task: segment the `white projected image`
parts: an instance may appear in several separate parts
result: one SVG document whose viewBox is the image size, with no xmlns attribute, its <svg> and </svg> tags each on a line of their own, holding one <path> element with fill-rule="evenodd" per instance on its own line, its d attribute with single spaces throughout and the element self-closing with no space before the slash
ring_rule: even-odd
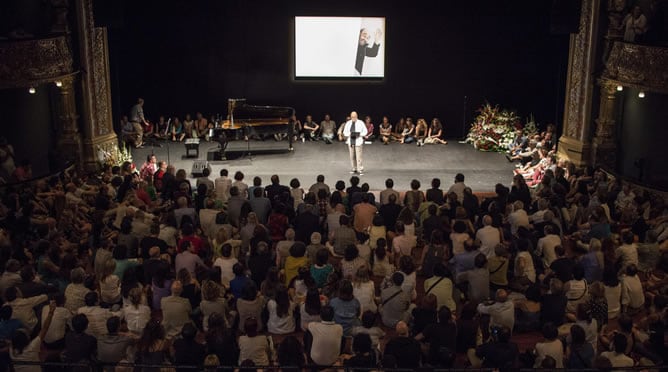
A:
<svg viewBox="0 0 668 372">
<path fill-rule="evenodd" d="M 379 17 L 295 17 L 295 77 L 368 77 L 373 78 L 384 77 L 385 18 Z"/>
</svg>

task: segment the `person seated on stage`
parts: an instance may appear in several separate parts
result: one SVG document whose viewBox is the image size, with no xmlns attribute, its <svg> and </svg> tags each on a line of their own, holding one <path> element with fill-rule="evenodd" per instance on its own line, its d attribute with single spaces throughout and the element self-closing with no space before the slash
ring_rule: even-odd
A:
<svg viewBox="0 0 668 372">
<path fill-rule="evenodd" d="M 392 125 L 391 125 L 387 116 L 383 116 L 383 118 L 379 128 L 380 136 L 379 136 L 384 145 L 388 145 L 392 138 Z"/>
<path fill-rule="evenodd" d="M 322 138 L 326 144 L 331 144 L 334 139 L 336 130 L 336 125 L 335 121 L 331 120 L 330 114 L 326 114 L 323 121 L 320 124 L 320 134 Z"/>
<path fill-rule="evenodd" d="M 171 135 L 172 141 L 177 141 L 182 142 L 186 136 L 186 134 L 185 129 L 183 124 L 178 117 L 174 117 L 174 122 L 172 125 L 171 131 Z"/>
<path fill-rule="evenodd" d="M 303 135 L 303 127 L 301 122 L 297 119 L 296 115 L 293 115 L 290 120 L 291 120 L 293 127 L 293 142 L 298 140 L 300 139 L 304 139 Z"/>
<path fill-rule="evenodd" d="M 370 141 L 370 142 L 376 139 L 376 137 L 374 134 L 374 126 L 371 120 L 371 116 L 366 116 L 365 119 L 365 125 L 367 129 L 367 134 L 368 135 L 364 136 L 364 141 Z"/>
<path fill-rule="evenodd" d="M 411 143 L 415 141 L 415 126 L 412 121 L 412 119 L 413 118 L 407 117 L 400 136 L 400 142 L 403 143 Z"/>
<path fill-rule="evenodd" d="M 209 123 L 207 119 L 198 111 L 196 114 L 196 130 L 200 139 L 203 139 L 208 142 L 210 140 L 209 133 L 209 129 L 213 127 L 213 123 Z"/>
<path fill-rule="evenodd" d="M 346 122 L 347 122 L 352 119 L 349 117 L 351 116 L 347 116 L 345 121 L 342 122 L 338 129 L 337 134 L 338 140 L 341 142 L 345 141 L 345 137 L 343 135 L 343 130 L 345 126 Z"/>
<path fill-rule="evenodd" d="M 305 139 L 311 141 L 317 141 L 317 133 L 320 127 L 315 121 L 314 122 L 311 114 L 307 115 L 304 123 L 303 124 L 303 134 Z"/>
<path fill-rule="evenodd" d="M 196 138 L 198 137 L 194 122 L 192 119 L 190 114 L 186 114 L 185 121 L 184 119 L 183 126 L 183 130 L 185 134 L 185 138 Z"/>
<path fill-rule="evenodd" d="M 431 122 L 427 136 L 425 139 L 424 143 L 429 144 L 447 144 L 447 141 L 442 139 L 443 133 L 443 127 L 441 121 L 437 118 L 433 118 Z"/>
<path fill-rule="evenodd" d="M 417 122 L 417 124 L 415 128 L 415 135 L 417 146 L 419 147 L 423 146 L 428 133 L 428 127 L 424 118 L 419 118 Z"/>
<path fill-rule="evenodd" d="M 519 153 L 523 152 L 528 145 L 528 138 L 524 134 L 522 129 L 517 129 L 515 133 L 515 137 L 509 145 L 509 149 L 508 153 L 505 157 L 510 161 L 512 161 L 511 157 L 517 156 Z"/>
<path fill-rule="evenodd" d="M 391 139 L 395 141 L 401 141 L 402 139 L 402 134 L 406 125 L 406 121 L 404 117 L 400 118 L 396 125 L 394 127 L 394 132 L 392 133 L 392 137 Z"/>
<path fill-rule="evenodd" d="M 160 115 L 158 123 L 155 126 L 155 131 L 154 136 L 161 139 L 166 138 L 170 135 L 170 124 L 166 121 L 164 116 Z"/>
</svg>

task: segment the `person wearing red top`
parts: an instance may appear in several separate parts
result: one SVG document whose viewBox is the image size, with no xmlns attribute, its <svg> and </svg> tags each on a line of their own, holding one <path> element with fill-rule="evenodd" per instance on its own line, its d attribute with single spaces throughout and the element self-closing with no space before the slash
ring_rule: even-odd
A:
<svg viewBox="0 0 668 372">
<path fill-rule="evenodd" d="M 146 180 L 150 177 L 152 178 L 157 169 L 156 162 L 157 164 L 157 159 L 155 155 L 153 154 L 149 154 L 146 161 L 142 166 L 140 170 L 140 176 L 142 180 Z"/>
<path fill-rule="evenodd" d="M 182 236 L 177 245 L 179 254 L 180 253 L 183 242 L 188 241 L 192 244 L 192 253 L 198 256 L 203 247 L 204 241 L 200 237 L 195 234 L 194 227 L 189 223 L 185 223 L 181 229 L 181 234 Z"/>
</svg>

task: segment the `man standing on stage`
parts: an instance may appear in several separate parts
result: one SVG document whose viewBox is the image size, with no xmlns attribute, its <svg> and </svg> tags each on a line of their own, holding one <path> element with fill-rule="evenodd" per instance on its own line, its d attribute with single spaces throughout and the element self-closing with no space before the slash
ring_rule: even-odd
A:
<svg viewBox="0 0 668 372">
<path fill-rule="evenodd" d="M 138 98 L 137 103 L 132 108 L 130 114 L 130 121 L 132 124 L 138 140 L 135 145 L 137 148 L 141 148 L 143 143 L 143 125 L 149 125 L 144 116 L 143 109 L 144 100 L 142 98 Z"/>
<path fill-rule="evenodd" d="M 353 111 L 350 115 L 350 120 L 345 123 L 343 135 L 349 148 L 349 152 L 352 168 L 351 173 L 358 173 L 361 175 L 363 170 L 362 161 L 362 148 L 364 141 L 363 137 L 368 134 L 364 122 L 358 119 L 357 112 Z M 355 137 L 354 142 L 350 140 L 353 135 Z"/>
</svg>

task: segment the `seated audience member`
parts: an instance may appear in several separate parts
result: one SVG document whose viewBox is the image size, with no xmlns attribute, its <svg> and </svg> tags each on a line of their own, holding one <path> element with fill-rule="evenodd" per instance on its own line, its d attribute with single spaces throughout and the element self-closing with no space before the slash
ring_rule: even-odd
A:
<svg viewBox="0 0 668 372">
<path fill-rule="evenodd" d="M 391 264 L 386 247 L 386 240 L 382 238 L 377 240 L 377 246 L 374 250 L 372 263 L 371 261 L 373 275 L 377 277 L 387 278 L 395 271 L 395 267 Z"/>
<path fill-rule="evenodd" d="M 77 314 L 72 319 L 71 323 L 73 332 L 69 332 L 66 336 L 65 341 L 65 349 L 63 355 L 63 361 L 69 363 L 81 363 L 90 362 L 95 355 L 97 348 L 97 339 L 103 337 L 103 335 L 96 337 L 92 336 L 87 330 L 89 324 L 87 316 L 83 314 Z M 105 323 L 105 325 L 105 335 L 107 332 Z"/>
<path fill-rule="evenodd" d="M 21 292 L 17 287 L 10 287 L 5 292 L 5 296 L 6 304 L 12 307 L 12 318 L 19 320 L 31 333 L 38 322 L 34 309 L 34 308 L 48 300 L 47 295 L 41 295 L 27 298 L 23 298 Z"/>
<path fill-rule="evenodd" d="M 368 311 L 377 312 L 377 306 L 375 298 L 376 290 L 374 281 L 372 281 L 369 275 L 369 270 L 366 264 L 359 267 L 355 276 L 353 283 L 353 293 L 355 298 L 360 302 L 361 308 L 364 311 Z"/>
<path fill-rule="evenodd" d="M 508 300 L 508 292 L 503 289 L 496 290 L 495 301 L 492 301 L 484 303 L 480 303 L 477 308 L 479 313 L 490 315 L 490 327 L 505 327 L 512 331 L 515 320 L 515 310 L 513 302 Z"/>
<path fill-rule="evenodd" d="M 40 357 L 41 343 L 50 325 L 56 306 L 54 302 L 51 302 L 48 307 L 50 308 L 44 321 L 44 326 L 36 337 L 31 340 L 29 336 L 24 330 L 18 329 L 13 332 L 11 338 L 11 342 L 9 348 L 9 356 L 12 362 L 32 362 L 37 363 L 41 361 Z M 39 371 L 40 367 L 37 365 L 15 365 L 13 370 L 18 372 L 25 371 Z"/>
<path fill-rule="evenodd" d="M 410 336 L 409 335 L 409 329 L 406 323 L 400 320 L 395 326 L 396 336 L 388 341 L 384 350 L 384 355 L 392 355 L 396 360 L 396 368 L 416 369 L 421 366 L 422 355 L 420 343 Z"/>
<path fill-rule="evenodd" d="M 448 307 L 450 309 L 456 309 L 456 306 L 453 295 L 453 288 L 452 275 L 449 269 L 442 263 L 438 263 L 434 265 L 434 275 L 424 281 L 424 295 L 433 294 L 437 297 L 437 306 L 439 309 L 444 306 Z"/>
<path fill-rule="evenodd" d="M 326 144 L 331 144 L 334 140 L 336 129 L 336 124 L 331 118 L 329 114 L 326 114 L 323 121 L 320 124 L 320 131 L 322 139 L 324 140 Z"/>
<path fill-rule="evenodd" d="M 190 315 L 192 311 L 191 305 L 188 299 L 181 297 L 183 290 L 183 285 L 179 280 L 172 282 L 171 289 L 171 295 L 162 299 L 161 302 L 161 307 L 163 315 L 163 325 L 167 336 L 171 338 L 179 334 L 183 326 L 188 323 L 191 323 Z"/>
<path fill-rule="evenodd" d="M 300 369 L 306 364 L 306 360 L 303 346 L 295 336 L 288 336 L 280 343 L 277 350 L 278 358 L 278 364 L 281 366 L 288 366 Z"/>
<path fill-rule="evenodd" d="M 633 367 L 635 364 L 633 359 L 626 355 L 626 351 L 628 343 L 626 336 L 620 333 L 616 333 L 613 337 L 613 351 L 605 351 L 601 353 L 601 356 L 609 360 L 611 364 L 612 368 Z"/>
<path fill-rule="evenodd" d="M 159 321 L 155 320 L 151 320 L 147 325 L 136 345 L 135 358 L 135 363 L 151 365 L 162 365 L 168 362 L 169 347 L 170 345 L 166 338 L 165 329 Z"/>
<path fill-rule="evenodd" d="M 477 347 L 474 353 L 468 353 L 469 358 L 474 368 L 498 368 L 504 370 L 512 370 L 516 367 L 519 354 L 518 345 L 510 341 L 511 335 L 511 330 L 506 327 L 497 327 L 491 330 L 492 337 L 490 341 Z"/>
<path fill-rule="evenodd" d="M 221 283 L 226 286 L 229 286 L 229 283 L 234 277 L 233 269 L 234 265 L 238 263 L 238 260 L 232 256 L 232 245 L 228 244 L 223 244 L 221 251 L 221 256 L 217 258 L 214 262 L 213 266 L 220 268 L 221 276 Z"/>
<path fill-rule="evenodd" d="M 289 286 L 291 281 L 296 277 L 298 272 L 299 268 L 304 267 L 308 267 L 308 259 L 305 254 L 306 254 L 306 247 L 304 243 L 300 242 L 294 242 L 289 250 L 289 256 L 285 258 L 284 277 L 286 286 Z"/>
<path fill-rule="evenodd" d="M 586 341 L 585 331 L 579 325 L 573 324 L 570 329 L 570 333 L 571 341 L 567 348 L 565 367 L 572 369 L 582 369 L 591 368 L 593 365 L 593 361 L 596 354 L 594 349 L 591 344 Z"/>
<path fill-rule="evenodd" d="M 128 296 L 129 302 L 122 310 L 122 317 L 126 323 L 129 331 L 136 335 L 140 335 L 151 317 L 151 309 L 141 301 L 144 301 L 142 290 L 137 287 L 131 290 Z"/>
<path fill-rule="evenodd" d="M 360 334 L 364 334 L 368 335 L 371 339 L 372 344 L 372 348 L 380 354 L 380 339 L 385 337 L 385 332 L 379 327 L 375 325 L 377 317 L 376 313 L 369 311 L 365 311 L 362 315 L 361 319 L 362 321 L 362 325 L 353 327 L 352 332 L 353 336 Z"/>
<path fill-rule="evenodd" d="M 494 289 L 507 288 L 509 284 L 508 279 L 509 257 L 508 259 L 509 254 L 506 246 L 502 244 L 497 244 L 494 249 L 495 254 L 488 259 L 487 267 L 489 272 L 490 280 L 490 286 Z"/>
<path fill-rule="evenodd" d="M 410 320 L 412 308 L 411 301 L 409 295 L 403 291 L 402 286 L 404 279 L 404 275 L 399 272 L 395 272 L 391 277 L 391 286 L 382 290 L 381 293 L 381 304 L 382 304 L 380 313 L 383 324 L 387 327 L 394 328 L 399 321 L 406 321 Z"/>
<path fill-rule="evenodd" d="M 0 308 L 0 340 L 10 341 L 14 331 L 24 328 L 22 324 L 19 320 L 12 318 L 12 309 L 10 305 L 5 305 Z"/>
<path fill-rule="evenodd" d="M 202 300 L 200 304 L 200 310 L 203 316 L 202 322 L 204 331 L 208 331 L 208 321 L 210 316 L 215 313 L 220 315 L 227 319 L 229 310 L 226 300 L 221 296 L 221 287 L 212 280 L 208 280 L 203 283 L 201 294 L 202 296 Z"/>
<path fill-rule="evenodd" d="M 96 338 L 99 338 L 107 333 L 106 323 L 109 318 L 120 315 L 120 312 L 114 312 L 109 309 L 102 308 L 99 304 L 99 298 L 97 292 L 90 291 L 85 297 L 85 306 L 78 309 L 77 313 L 85 315 L 87 319 L 86 324 L 87 324 L 87 328 L 86 332 Z"/>
<path fill-rule="evenodd" d="M 65 299 L 62 294 L 56 294 L 53 301 L 56 303 L 56 307 L 52 317 L 51 324 L 46 333 L 43 339 L 45 346 L 49 349 L 61 349 L 64 345 L 64 340 L 67 329 L 67 326 L 73 316 L 71 312 L 64 307 Z M 43 306 L 41 315 L 42 323 L 43 328 L 49 312 L 51 311 L 50 306 Z"/>
<path fill-rule="evenodd" d="M 352 280 L 356 277 L 355 276 L 359 269 L 367 266 L 367 261 L 359 256 L 359 250 L 356 245 L 351 244 L 346 248 L 344 252 L 344 256 L 340 263 L 341 267 L 341 271 L 345 279 Z"/>
<path fill-rule="evenodd" d="M 457 333 L 457 326 L 454 321 L 451 311 L 448 307 L 444 306 L 438 310 L 438 323 L 433 323 L 425 327 L 422 332 L 416 335 L 415 339 L 429 344 L 428 360 L 431 365 L 437 366 L 450 367 L 443 365 L 443 357 L 456 352 L 457 348 L 456 342 L 457 338 L 451 336 Z"/>
<path fill-rule="evenodd" d="M 265 303 L 265 298 L 258 291 L 256 284 L 252 281 L 248 281 L 243 287 L 241 297 L 236 300 L 236 305 L 239 321 L 239 331 L 245 331 L 244 325 L 247 319 L 252 318 L 261 319 L 262 313 Z M 263 330 L 263 322 L 256 322 L 259 328 L 255 331 L 259 332 Z"/>
<path fill-rule="evenodd" d="M 344 366 L 348 368 L 358 367 L 365 368 L 375 368 L 377 365 L 377 357 L 372 345 L 371 337 L 367 334 L 356 334 L 352 340 L 352 347 L 353 355 L 349 358 L 344 360 Z"/>
<path fill-rule="evenodd" d="M 284 286 L 280 286 L 277 290 L 274 298 L 270 299 L 267 304 L 267 308 L 269 315 L 267 326 L 269 333 L 274 334 L 288 334 L 295 331 L 295 321 L 293 314 L 296 304 L 290 299 L 287 288 Z"/>
<path fill-rule="evenodd" d="M 103 363 L 115 364 L 128 359 L 128 348 L 133 345 L 135 341 L 132 337 L 119 333 L 121 323 L 121 319 L 115 316 L 107 319 L 107 334 L 100 337 L 97 341 L 97 360 Z"/>
<path fill-rule="evenodd" d="M 173 344 L 173 351 L 174 363 L 175 365 L 196 366 L 200 365 L 204 359 L 206 354 L 206 347 L 196 340 L 197 332 L 197 328 L 191 324 L 185 324 L 181 331 L 181 337 L 175 340 Z"/>
<path fill-rule="evenodd" d="M 334 321 L 338 324 L 342 326 L 344 335 L 350 336 L 353 327 L 359 324 L 359 317 L 361 314 L 361 306 L 359 302 L 353 295 L 353 286 L 351 282 L 345 279 L 340 286 L 338 296 L 330 300 L 329 305 L 334 309 Z"/>
<path fill-rule="evenodd" d="M 416 307 L 411 311 L 412 317 L 411 334 L 415 335 L 421 333 L 426 326 L 437 322 L 437 302 L 436 297 L 431 293 L 420 298 Z"/>
<path fill-rule="evenodd" d="M 307 351 L 311 360 L 317 365 L 324 366 L 328 366 L 334 364 L 338 359 L 340 352 L 341 341 L 343 336 L 343 329 L 341 325 L 334 322 L 335 310 L 330 306 L 323 306 L 320 313 L 321 322 L 312 322 L 308 324 L 307 332 L 304 339 L 310 338 L 310 342 L 305 342 Z"/>
<path fill-rule="evenodd" d="M 578 305 L 587 302 L 589 298 L 589 289 L 588 284 L 584 278 L 584 268 L 578 262 L 573 268 L 573 274 L 572 279 L 566 282 L 564 286 L 566 296 L 568 300 L 567 307 L 567 312 L 571 314 L 575 313 Z"/>
<path fill-rule="evenodd" d="M 475 267 L 473 269 L 458 273 L 457 279 L 459 283 L 467 283 L 468 289 L 468 300 L 475 303 L 479 303 L 489 298 L 490 297 L 489 286 L 490 281 L 489 278 L 489 271 L 486 266 L 487 264 L 487 260 L 484 254 L 480 253 L 475 257 L 474 263 Z"/>
<path fill-rule="evenodd" d="M 238 263 L 234 265 L 233 270 L 235 277 L 230 283 L 230 287 L 229 288 L 233 296 L 237 299 L 241 297 L 243 289 L 247 282 L 253 282 L 246 274 L 246 270 L 243 264 Z"/>
<path fill-rule="evenodd" d="M 552 278 L 549 283 L 549 292 L 544 295 L 541 302 L 541 322 L 544 323 L 550 322 L 558 326 L 562 325 L 564 321 L 567 303 L 567 299 L 564 294 L 563 288 L 563 284 L 558 278 Z"/>
<path fill-rule="evenodd" d="M 541 313 L 541 290 L 539 285 L 531 285 L 526 290 L 524 299 L 517 299 L 513 300 L 516 309 L 515 331 L 520 332 L 535 331 L 540 329 L 541 319 L 540 321 Z"/>
<path fill-rule="evenodd" d="M 625 272 L 620 276 L 621 294 L 621 298 L 622 312 L 631 315 L 637 314 L 642 310 L 645 303 L 645 299 L 643 287 L 637 274 L 637 266 L 634 264 L 630 264 L 625 268 Z"/>
<path fill-rule="evenodd" d="M 315 258 L 315 262 L 310 268 L 310 272 L 311 276 L 314 280 L 318 288 L 322 288 L 326 284 L 328 276 L 334 269 L 332 265 L 328 263 L 329 259 L 329 252 L 326 248 L 322 248 L 316 252 Z"/>
<path fill-rule="evenodd" d="M 240 366 L 245 360 L 251 360 L 257 366 L 268 366 L 272 363 L 270 358 L 273 353 L 273 341 L 271 341 L 271 337 L 260 334 L 258 334 L 258 330 L 261 326 L 260 322 L 257 318 L 251 317 L 245 319 L 242 326 L 245 334 L 244 334 L 239 337 L 239 362 Z"/>
<path fill-rule="evenodd" d="M 205 335 L 205 344 L 207 347 L 207 354 L 212 354 L 216 356 L 220 362 L 220 364 L 230 366 L 238 363 L 239 353 L 238 344 L 233 331 L 226 324 L 227 322 L 223 315 L 214 312 L 209 318 L 208 326 L 208 330 Z"/>
<path fill-rule="evenodd" d="M 543 325 L 542 330 L 544 341 L 536 343 L 535 348 L 536 356 L 534 364 L 534 368 L 539 368 L 545 357 L 552 357 L 556 362 L 555 368 L 563 368 L 563 356 L 564 354 L 562 341 L 558 339 L 558 328 L 553 324 L 548 322 Z"/>
</svg>

